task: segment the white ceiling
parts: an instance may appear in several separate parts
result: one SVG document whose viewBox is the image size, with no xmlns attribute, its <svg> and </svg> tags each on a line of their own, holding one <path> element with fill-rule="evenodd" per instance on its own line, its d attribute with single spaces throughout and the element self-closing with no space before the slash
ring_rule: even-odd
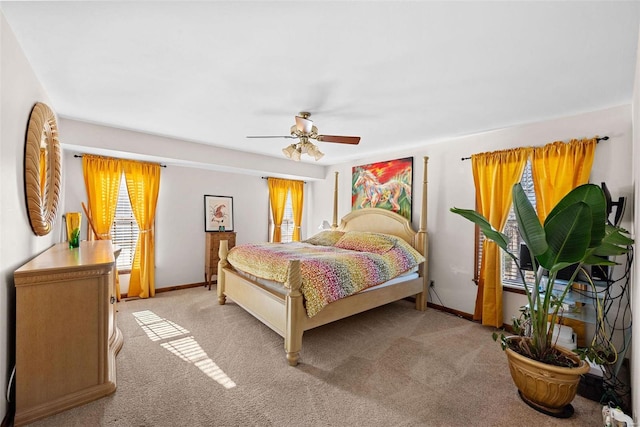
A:
<svg viewBox="0 0 640 427">
<path fill-rule="evenodd" d="M 631 103 L 640 13 L 639 2 L 594 1 L 498 2 L 307 1 L 113 2 L 2 2 L 0 6 L 59 116 L 217 146 L 282 157 L 281 149 L 292 140 L 244 138 L 248 135 L 287 135 L 298 111 L 309 111 L 321 134 L 362 136 L 360 146 L 317 143 L 326 154 L 319 164 L 333 164 L 376 153 L 428 144 L 452 137 Z"/>
</svg>

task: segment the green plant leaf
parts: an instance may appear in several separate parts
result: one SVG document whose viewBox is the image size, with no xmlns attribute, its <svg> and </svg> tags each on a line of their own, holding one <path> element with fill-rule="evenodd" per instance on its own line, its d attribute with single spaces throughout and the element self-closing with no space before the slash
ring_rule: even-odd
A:
<svg viewBox="0 0 640 427">
<path fill-rule="evenodd" d="M 616 245 L 629 246 L 633 244 L 635 241 L 624 234 L 629 234 L 626 230 L 609 225 L 607 225 L 605 229 L 605 237 L 603 238 L 603 242 L 614 244 Z"/>
<path fill-rule="evenodd" d="M 513 187 L 512 191 L 514 212 L 518 223 L 519 231 L 528 248 L 535 257 L 542 255 L 547 251 L 548 247 L 544 230 L 532 205 L 525 193 L 520 183 L 516 183 Z"/>
<path fill-rule="evenodd" d="M 605 227 L 607 218 L 606 211 L 606 200 L 603 192 L 601 188 L 594 184 L 584 184 L 573 189 L 554 207 L 545 220 L 545 224 L 558 214 L 569 206 L 579 202 L 583 202 L 587 204 L 591 211 L 590 230 L 591 236 L 589 247 L 594 247 L 598 246 L 605 235 Z M 586 228 L 585 224 L 581 225 Z"/>
<path fill-rule="evenodd" d="M 564 262 L 558 262 L 552 266 L 553 267 L 549 269 L 549 273 L 552 274 L 570 266 L 575 266 L 576 263 Z"/>
<path fill-rule="evenodd" d="M 588 254 L 585 258 L 584 262 L 585 264 L 594 266 L 595 265 L 605 265 L 612 266 L 617 265 L 617 263 L 606 258 L 603 258 L 599 256 L 591 254 Z"/>
<path fill-rule="evenodd" d="M 558 264 L 563 263 L 573 264 L 582 261 L 587 253 L 591 239 L 590 227 L 585 225 L 592 223 L 591 209 L 585 202 L 577 202 L 555 213 L 553 217 L 546 219 L 544 228 L 547 237 L 548 249 L 543 255 L 538 257 L 540 264 L 545 268 L 551 271 L 558 271 Z"/>
<path fill-rule="evenodd" d="M 633 244 L 633 240 L 623 234 L 624 230 L 608 225 L 605 229 L 605 235 L 598 246 L 592 248 L 591 252 L 595 255 L 603 257 L 623 255 L 628 252 L 631 244 Z"/>
<path fill-rule="evenodd" d="M 508 244 L 508 239 L 506 235 L 494 229 L 485 217 L 473 210 L 456 208 L 455 207 L 450 209 L 450 211 L 464 217 L 477 225 L 487 238 L 495 242 L 500 248 L 509 253 Z"/>
<path fill-rule="evenodd" d="M 605 256 L 615 256 L 622 255 L 628 252 L 628 248 L 606 243 L 603 243 L 596 248 L 595 247 L 594 253 L 595 255 L 607 257 Z"/>
</svg>

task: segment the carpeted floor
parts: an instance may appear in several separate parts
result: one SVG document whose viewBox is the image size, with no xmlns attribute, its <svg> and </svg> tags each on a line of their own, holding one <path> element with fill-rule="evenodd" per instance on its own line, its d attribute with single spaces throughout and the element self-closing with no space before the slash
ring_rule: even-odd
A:
<svg viewBox="0 0 640 427">
<path fill-rule="evenodd" d="M 117 359 L 117 391 L 112 395 L 36 422 L 33 426 L 403 426 L 602 426 L 601 405 L 578 395 L 574 401 L 575 413 L 571 419 L 557 419 L 536 412 L 520 400 L 509 374 L 504 354 L 491 337 L 491 329 L 436 310 L 416 311 L 410 302 L 400 301 L 305 333 L 300 366 L 289 367 L 284 356 L 283 339 L 230 301 L 224 307 L 217 304 L 215 290 L 192 288 L 158 294 L 154 299 L 125 301 L 118 304 L 118 324 L 124 335 L 124 345 Z"/>
</svg>

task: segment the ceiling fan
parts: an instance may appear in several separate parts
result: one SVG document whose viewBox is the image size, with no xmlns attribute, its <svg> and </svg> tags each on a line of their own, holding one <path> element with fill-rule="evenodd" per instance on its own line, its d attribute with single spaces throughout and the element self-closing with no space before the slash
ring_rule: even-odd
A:
<svg viewBox="0 0 640 427">
<path fill-rule="evenodd" d="M 317 128 L 309 118 L 312 115 L 308 112 L 300 112 L 299 115 L 295 116 L 296 124 L 290 128 L 290 135 L 278 136 L 247 136 L 247 138 L 280 138 L 299 139 L 299 142 L 290 145 L 282 150 L 285 156 L 295 161 L 299 161 L 302 154 L 306 153 L 313 157 L 316 161 L 323 157 L 323 153 L 319 151 L 318 147 L 309 140 L 314 139 L 320 142 L 325 142 L 347 144 L 357 145 L 361 137 L 353 136 L 319 135 Z"/>
</svg>

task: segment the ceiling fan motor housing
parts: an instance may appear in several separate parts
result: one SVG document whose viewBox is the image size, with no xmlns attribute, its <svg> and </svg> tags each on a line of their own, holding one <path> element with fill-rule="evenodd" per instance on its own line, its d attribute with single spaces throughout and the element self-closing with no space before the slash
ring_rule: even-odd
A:
<svg viewBox="0 0 640 427">
<path fill-rule="evenodd" d="M 296 123 L 295 127 L 302 135 L 307 135 L 313 132 L 313 128 L 315 128 L 313 125 L 313 121 L 309 119 L 310 113 L 306 112 L 302 112 L 297 116 L 295 117 Z M 317 128 L 316 133 L 317 135 Z"/>
<path fill-rule="evenodd" d="M 311 125 L 308 127 L 302 128 L 297 124 L 291 127 L 290 131 L 292 136 L 302 137 L 306 137 L 314 139 L 317 137 L 318 131 L 317 126 Z"/>
</svg>

